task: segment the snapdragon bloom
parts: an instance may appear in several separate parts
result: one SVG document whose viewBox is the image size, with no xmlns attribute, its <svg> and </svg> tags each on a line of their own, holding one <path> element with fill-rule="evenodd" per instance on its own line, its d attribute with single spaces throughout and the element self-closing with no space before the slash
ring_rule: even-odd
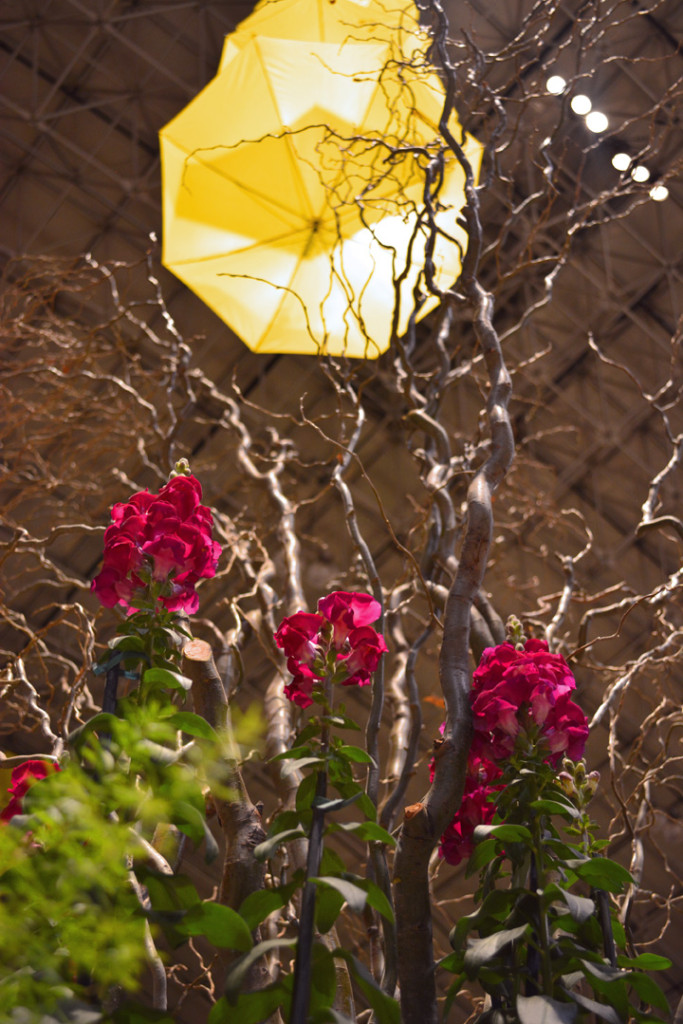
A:
<svg viewBox="0 0 683 1024">
<path fill-rule="evenodd" d="M 453 820 L 442 835 L 438 851 L 440 857 L 450 864 L 455 865 L 471 856 L 474 848 L 474 831 L 477 826 L 490 824 L 495 814 L 494 795 L 502 786 L 494 784 L 496 779 L 500 777 L 501 771 L 494 763 L 480 759 L 475 759 L 469 763 L 461 805 Z"/>
<path fill-rule="evenodd" d="M 195 476 L 174 476 L 156 495 L 146 491 L 134 493 L 127 502 L 115 504 L 111 512 L 112 523 L 105 532 L 103 568 L 93 581 L 91 588 L 104 606 L 111 607 L 120 604 L 134 611 L 136 596 L 140 597 L 152 581 L 163 585 L 159 599 L 169 611 L 183 610 L 191 614 L 198 609 L 198 598 L 194 588 L 199 579 L 214 576 L 221 546 L 212 540 L 212 512 L 201 504 L 202 488 Z"/>
<path fill-rule="evenodd" d="M 7 791 L 10 795 L 10 800 L 0 814 L 0 821 L 7 822 L 14 817 L 23 813 L 23 799 L 34 782 L 45 779 L 50 773 L 61 770 L 58 764 L 37 759 L 28 759 L 13 769 L 11 775 L 11 783 Z"/>
<path fill-rule="evenodd" d="M 473 833 L 477 825 L 490 823 L 495 813 L 495 794 L 501 787 L 495 782 L 502 775 L 502 765 L 518 750 L 536 748 L 545 762 L 557 766 L 564 755 L 575 762 L 582 758 L 588 734 L 587 718 L 571 697 L 576 684 L 568 665 L 560 655 L 550 653 L 546 641 L 531 639 L 520 649 L 508 642 L 484 650 L 480 663 L 473 675 L 471 698 L 474 730 L 462 804 L 441 838 L 438 854 L 449 863 L 456 865 L 473 852 Z"/>
<path fill-rule="evenodd" d="M 294 679 L 285 688 L 285 696 L 304 709 L 313 703 L 313 687 L 320 684 L 331 669 L 334 680 L 345 686 L 368 685 L 382 655 L 388 650 L 384 638 L 370 624 L 381 615 L 381 605 L 368 594 L 337 591 L 320 600 L 317 613 L 298 612 L 285 618 L 275 634 L 275 641 L 287 657 L 287 666 Z"/>
<path fill-rule="evenodd" d="M 480 663 L 473 675 L 471 696 L 474 731 L 472 752 L 496 761 L 510 757 L 517 745 L 528 737 L 546 752 L 545 760 L 557 765 L 564 754 L 575 762 L 582 757 L 588 733 L 586 716 L 570 697 L 576 685 L 570 669 L 561 655 L 550 653 L 546 641 L 529 639 L 520 651 L 511 643 L 504 643 L 484 650 Z"/>
</svg>

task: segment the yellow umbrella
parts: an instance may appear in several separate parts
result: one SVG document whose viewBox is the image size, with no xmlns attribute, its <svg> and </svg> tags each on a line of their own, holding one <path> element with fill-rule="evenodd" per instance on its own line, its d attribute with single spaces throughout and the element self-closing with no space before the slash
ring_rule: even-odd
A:
<svg viewBox="0 0 683 1024">
<path fill-rule="evenodd" d="M 191 288 L 255 351 L 340 354 L 374 357 L 387 348 L 393 332 L 405 331 L 421 269 L 428 230 L 424 222 L 424 166 L 441 148 L 436 131 L 444 94 L 437 75 L 409 66 L 396 73 L 394 40 L 328 42 L 260 36 L 242 31 L 221 72 L 162 132 L 164 238 L 163 263 Z M 452 155 L 447 161 L 435 220 L 444 233 L 437 239 L 434 256 L 436 282 L 447 288 L 459 274 L 460 250 L 467 238 L 455 221 L 463 201 L 463 173 Z M 470 137 L 464 148 L 477 171 L 482 148 Z M 438 303 L 432 296 L 420 308 L 421 317 Z"/>
<path fill-rule="evenodd" d="M 242 21 L 234 32 L 226 37 L 218 71 L 219 74 L 247 42 L 256 37 L 265 37 L 317 42 L 388 42 L 400 55 L 407 56 L 414 49 L 424 45 L 426 35 L 420 30 L 417 10 L 412 0 L 260 0 L 252 14 Z"/>
</svg>

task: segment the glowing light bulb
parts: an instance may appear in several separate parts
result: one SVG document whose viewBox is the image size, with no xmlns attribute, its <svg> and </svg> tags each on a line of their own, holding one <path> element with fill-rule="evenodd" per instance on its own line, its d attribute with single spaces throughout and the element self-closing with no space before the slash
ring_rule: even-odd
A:
<svg viewBox="0 0 683 1024">
<path fill-rule="evenodd" d="M 660 202 L 666 200 L 669 195 L 669 190 L 665 185 L 657 184 L 650 189 L 650 197 L 655 201 Z"/>
<path fill-rule="evenodd" d="M 571 109 L 577 114 L 582 116 L 588 114 L 592 108 L 592 102 L 588 96 L 581 94 L 576 94 L 571 101 Z"/>
<path fill-rule="evenodd" d="M 627 170 L 631 163 L 631 158 L 626 152 L 617 152 L 612 158 L 612 164 L 615 169 L 622 172 Z"/>
<path fill-rule="evenodd" d="M 632 169 L 631 174 L 632 179 L 637 182 L 640 183 L 646 182 L 650 177 L 650 171 L 643 165 L 637 165 Z"/>
<path fill-rule="evenodd" d="M 603 132 L 607 129 L 609 123 L 606 115 L 598 111 L 591 111 L 586 116 L 585 120 L 587 128 L 593 133 L 597 134 Z"/>
<path fill-rule="evenodd" d="M 565 79 L 559 75 L 551 75 L 546 82 L 546 88 L 548 92 L 553 95 L 560 95 L 565 89 L 567 84 Z"/>
</svg>

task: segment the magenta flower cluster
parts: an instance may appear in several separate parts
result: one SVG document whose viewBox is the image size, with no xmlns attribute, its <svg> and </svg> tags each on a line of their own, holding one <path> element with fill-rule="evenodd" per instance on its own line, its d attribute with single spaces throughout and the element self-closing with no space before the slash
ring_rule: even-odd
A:
<svg viewBox="0 0 683 1024">
<path fill-rule="evenodd" d="M 23 813 L 23 799 L 31 786 L 37 781 L 44 779 L 50 774 L 61 769 L 57 763 L 36 759 L 28 759 L 11 770 L 11 783 L 7 791 L 10 795 L 10 799 L 0 814 L 0 821 L 8 822 L 14 817 Z"/>
<path fill-rule="evenodd" d="M 474 731 L 462 805 L 441 839 L 439 854 L 453 865 L 472 855 L 473 833 L 477 825 L 490 823 L 495 812 L 493 798 L 497 789 L 496 781 L 502 774 L 502 764 L 516 753 L 536 749 L 545 762 L 557 766 L 564 755 L 575 762 L 582 757 L 588 734 L 587 718 L 571 697 L 576 684 L 569 667 L 561 655 L 550 653 L 546 641 L 530 639 L 519 650 L 512 642 L 485 649 L 479 665 L 473 674 L 471 697 Z"/>
<path fill-rule="evenodd" d="M 334 681 L 339 681 L 345 686 L 363 686 L 369 683 L 382 655 L 387 649 L 384 639 L 371 625 L 381 614 L 381 605 L 368 594 L 337 591 L 320 600 L 317 613 L 298 612 L 285 618 L 275 634 L 276 643 L 285 653 L 289 670 L 293 677 L 292 682 L 285 687 L 285 694 L 289 699 L 304 709 L 313 703 L 313 690 L 331 672 Z"/>
<path fill-rule="evenodd" d="M 93 581 L 91 588 L 104 606 L 111 607 L 120 604 L 133 610 L 152 581 L 162 584 L 159 599 L 169 612 L 181 610 L 191 614 L 197 610 L 199 601 L 194 588 L 199 579 L 214 576 L 221 546 L 212 539 L 213 520 L 211 510 L 201 504 L 202 488 L 195 476 L 174 476 L 156 495 L 147 491 L 134 493 L 127 502 L 114 505 L 111 515 L 112 523 L 105 532 L 103 568 Z"/>
<path fill-rule="evenodd" d="M 468 762 L 468 771 L 461 805 L 453 820 L 441 837 L 438 855 L 454 866 L 472 855 L 474 847 L 473 833 L 477 826 L 490 824 L 495 814 L 495 806 L 491 797 L 502 787 L 495 784 L 502 774 L 502 770 L 494 763 L 485 759 L 471 756 Z"/>
<path fill-rule="evenodd" d="M 547 753 L 545 760 L 557 765 L 563 755 L 578 761 L 582 756 L 588 734 L 586 716 L 570 697 L 576 685 L 569 667 L 561 655 L 550 653 L 546 641 L 531 639 L 525 642 L 523 651 L 509 642 L 484 650 L 479 666 L 474 670 L 471 696 L 474 730 L 472 753 L 496 761 L 508 757 L 525 735 L 538 743 Z"/>
</svg>

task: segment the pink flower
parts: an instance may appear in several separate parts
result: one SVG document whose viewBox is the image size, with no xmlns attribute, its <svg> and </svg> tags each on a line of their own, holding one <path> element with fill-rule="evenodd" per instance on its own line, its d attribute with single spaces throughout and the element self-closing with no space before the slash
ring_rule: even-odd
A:
<svg viewBox="0 0 683 1024">
<path fill-rule="evenodd" d="M 439 855 L 454 865 L 472 854 L 473 832 L 477 825 L 490 823 L 495 812 L 493 797 L 500 786 L 495 784 L 502 773 L 500 763 L 509 758 L 520 744 L 537 746 L 544 761 L 556 766 L 564 755 L 575 761 L 582 757 L 588 733 L 586 716 L 570 696 L 576 684 L 568 665 L 561 656 L 550 653 L 544 640 L 527 640 L 522 651 L 509 642 L 485 650 L 479 665 L 473 674 L 471 697 L 474 731 L 462 805 L 440 840 Z M 430 776 L 433 781 L 434 761 L 430 765 Z"/>
<path fill-rule="evenodd" d="M 477 826 L 491 823 L 495 813 L 494 795 L 502 787 L 491 784 L 501 775 L 500 769 L 491 762 L 476 758 L 470 762 L 461 805 L 454 818 L 441 837 L 439 848 L 439 856 L 454 866 L 471 856 L 474 846 L 473 834 Z"/>
<path fill-rule="evenodd" d="M 579 761 L 583 756 L 588 732 L 586 716 L 578 706 L 568 698 L 563 698 L 557 702 L 544 724 L 544 731 L 550 750 L 554 756 L 561 754 L 573 761 Z M 556 762 L 560 758 L 554 757 L 552 761 Z"/>
<path fill-rule="evenodd" d="M 316 641 L 325 621 L 321 615 L 303 612 L 298 612 L 293 615 L 285 618 L 275 634 L 275 639 L 278 646 L 283 649 L 287 657 L 306 664 L 312 664 L 317 652 Z"/>
<path fill-rule="evenodd" d="M 14 816 L 23 813 L 23 799 L 31 785 L 35 782 L 43 779 L 53 772 L 61 770 L 59 764 L 36 759 L 30 759 L 23 762 L 12 770 L 11 777 L 11 784 L 7 791 L 11 794 L 11 799 L 0 814 L 0 821 L 9 822 Z"/>
<path fill-rule="evenodd" d="M 170 611 L 183 610 L 191 614 L 198 609 L 198 599 L 194 588 L 199 579 L 214 576 L 221 546 L 212 540 L 212 512 L 200 503 L 202 494 L 201 485 L 193 476 L 175 476 L 155 495 L 146 491 L 133 494 L 127 503 L 116 503 L 112 510 L 112 523 L 105 532 L 103 568 L 93 581 L 91 589 L 105 606 L 121 605 L 135 610 L 136 592 L 141 595 L 151 579 L 164 585 L 159 601 Z"/>
<path fill-rule="evenodd" d="M 290 666 L 292 659 L 288 660 L 288 666 L 293 673 L 293 678 L 290 684 L 286 685 L 284 692 L 288 699 L 299 706 L 304 709 L 313 703 L 312 694 L 314 685 L 321 681 L 308 666 L 302 665 L 295 669 Z"/>
<path fill-rule="evenodd" d="M 303 708 L 313 703 L 313 687 L 323 682 L 325 671 L 333 672 L 334 678 L 345 686 L 368 685 L 382 655 L 388 650 L 383 637 L 368 624 L 381 615 L 381 605 L 369 595 L 361 593 L 334 592 L 319 602 L 317 614 L 300 611 L 284 619 L 275 634 L 275 641 L 287 657 L 287 666 L 294 679 L 285 688 L 285 696 Z M 340 678 L 342 668 L 346 674 Z"/>
<path fill-rule="evenodd" d="M 569 696 L 576 686 L 568 665 L 560 655 L 550 653 L 544 640 L 527 640 L 521 652 L 509 642 L 484 650 L 480 664 L 473 674 L 473 683 L 471 695 L 475 734 L 472 746 L 473 752 L 496 760 L 513 754 L 520 732 L 530 737 L 550 751 L 547 760 L 557 763 L 561 754 L 571 750 L 573 759 L 581 758 L 588 734 L 586 717 Z"/>
<path fill-rule="evenodd" d="M 388 649 L 382 634 L 377 633 L 371 626 L 365 626 L 354 630 L 348 635 L 348 643 L 350 647 L 350 653 L 341 659 L 349 674 L 342 682 L 343 686 L 357 685 L 364 686 L 370 683 L 371 674 L 376 670 L 381 657 Z"/>
<path fill-rule="evenodd" d="M 332 624 L 334 632 L 333 641 L 335 646 L 340 648 L 343 644 L 351 630 L 369 625 L 381 615 L 381 606 L 372 596 L 364 593 L 358 593 L 337 591 L 332 593 L 318 602 L 318 612 Z"/>
</svg>

